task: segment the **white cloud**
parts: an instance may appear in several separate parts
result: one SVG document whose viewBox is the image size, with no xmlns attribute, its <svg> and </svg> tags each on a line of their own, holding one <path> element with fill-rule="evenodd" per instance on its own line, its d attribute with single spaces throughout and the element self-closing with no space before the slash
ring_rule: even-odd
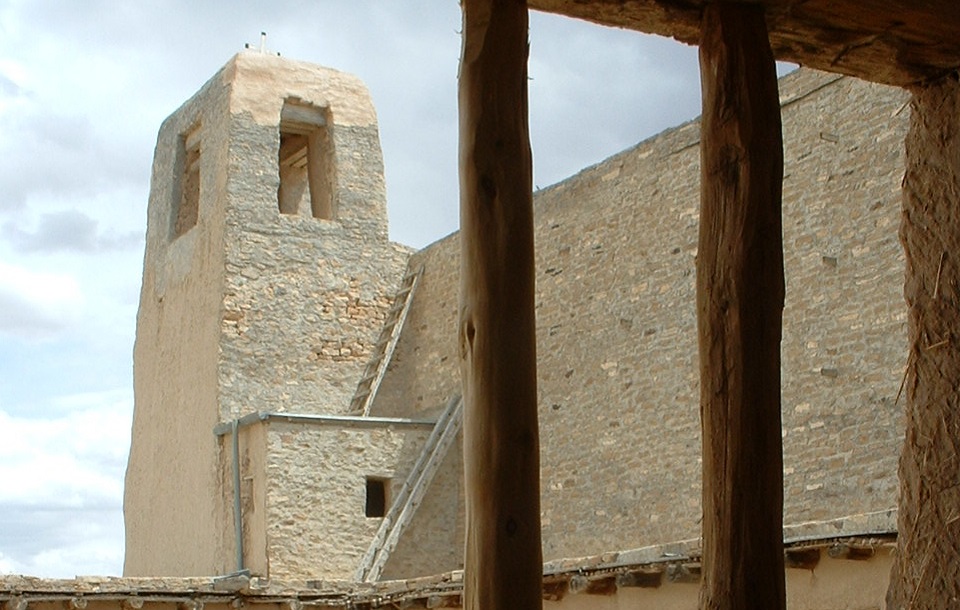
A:
<svg viewBox="0 0 960 610">
<path fill-rule="evenodd" d="M 63 540 L 59 541 L 59 546 L 23 555 L 18 558 L 7 557 L 0 551 L 0 574 L 17 574 L 37 576 L 48 578 L 72 578 L 76 576 L 119 576 L 122 570 L 123 558 L 122 539 L 120 545 L 90 536 L 69 541 Z M 78 566 L 83 568 L 78 571 Z"/>
<path fill-rule="evenodd" d="M 25 268 L 0 262 L 0 308 L 5 312 L 0 318 L 0 334 L 9 334 L 29 339 L 45 339 L 77 318 L 76 314 L 83 305 L 84 298 L 76 279 L 69 275 L 30 271 Z"/>
<path fill-rule="evenodd" d="M 83 573 L 118 574 L 122 571 L 123 542 L 122 509 L 122 485 L 129 444 L 132 407 L 132 398 L 127 390 L 61 397 L 46 410 L 42 418 L 14 416 L 0 408 L 0 430 L 4 430 L 4 442 L 0 444 L 0 480 L 5 481 L 5 491 L 0 500 L 0 571 L 24 573 L 52 577 L 71 577 L 79 571 Z"/>
<path fill-rule="evenodd" d="M 11 221 L 0 225 L 0 234 L 8 238 L 17 250 L 24 253 L 45 252 L 68 252 L 87 254 L 131 249 L 142 244 L 143 231 L 130 231 L 119 235 L 114 231 L 102 231 L 99 227 L 99 222 L 88 215 L 75 209 L 69 209 L 42 214 L 36 228 L 32 230 L 25 229 Z"/>
</svg>

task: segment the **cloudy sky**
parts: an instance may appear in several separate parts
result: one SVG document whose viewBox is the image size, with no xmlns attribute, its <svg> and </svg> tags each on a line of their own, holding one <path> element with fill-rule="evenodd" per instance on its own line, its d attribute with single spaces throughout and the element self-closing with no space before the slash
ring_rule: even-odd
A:
<svg viewBox="0 0 960 610">
<path fill-rule="evenodd" d="M 95 0 L 0 0 L 0 482 L 0 571 L 54 577 L 121 573 L 123 552 L 122 489 L 133 404 L 131 358 L 140 281 L 151 158 L 159 124 L 246 43 L 258 44 L 260 30 L 268 31 L 268 46 L 285 56 L 327 65 L 359 75 L 368 84 L 378 109 L 385 160 L 392 239 L 420 247 L 457 228 L 456 135 L 456 75 L 459 52 L 459 7 L 455 0 L 325 0 L 283 1 L 146 0 L 134 2 Z M 548 185 L 699 112 L 699 80 L 695 50 L 670 41 L 535 13 L 531 20 L 530 101 L 536 185 Z"/>
</svg>

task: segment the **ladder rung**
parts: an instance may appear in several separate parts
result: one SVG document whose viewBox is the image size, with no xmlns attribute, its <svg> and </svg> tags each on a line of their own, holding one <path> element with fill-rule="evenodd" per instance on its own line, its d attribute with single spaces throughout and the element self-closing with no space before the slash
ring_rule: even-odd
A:
<svg viewBox="0 0 960 610">
<path fill-rule="evenodd" d="M 381 380 L 386 371 L 402 329 L 405 318 L 418 281 L 423 271 L 422 265 L 416 270 L 408 273 L 403 276 L 400 287 L 389 308 L 378 338 L 371 351 L 371 355 L 356 389 L 351 404 L 362 405 L 361 412 L 367 416 L 371 397 L 376 395 Z"/>
<path fill-rule="evenodd" d="M 368 582 L 379 579 L 386 564 L 398 544 L 399 538 L 406 526 L 413 518 L 427 491 L 427 487 L 444 461 L 450 446 L 461 426 L 462 420 L 462 400 L 458 397 L 450 402 L 435 424 L 434 429 L 422 450 L 420 456 L 406 480 L 367 551 L 357 572 L 357 577 Z"/>
</svg>

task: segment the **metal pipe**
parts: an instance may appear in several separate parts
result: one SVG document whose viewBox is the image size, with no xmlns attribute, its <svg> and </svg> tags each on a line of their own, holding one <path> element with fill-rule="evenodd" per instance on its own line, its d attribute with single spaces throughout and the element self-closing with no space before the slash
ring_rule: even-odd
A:
<svg viewBox="0 0 960 610">
<path fill-rule="evenodd" d="M 241 508 L 241 496 L 240 485 L 241 481 L 240 470 L 239 427 L 239 420 L 235 419 L 232 423 L 232 455 L 233 477 L 234 496 L 233 500 L 236 546 L 236 556 L 237 572 L 240 573 L 244 571 L 243 531 L 243 522 Z"/>
<path fill-rule="evenodd" d="M 257 423 L 269 420 L 275 420 L 290 423 L 296 423 L 308 425 L 330 425 L 356 428 L 394 426 L 434 427 L 436 420 L 383 417 L 343 415 L 321 415 L 263 412 L 253 412 L 238 419 L 236 423 L 240 428 Z M 233 431 L 234 421 L 217 424 L 214 428 L 214 435 L 222 436 Z"/>
</svg>

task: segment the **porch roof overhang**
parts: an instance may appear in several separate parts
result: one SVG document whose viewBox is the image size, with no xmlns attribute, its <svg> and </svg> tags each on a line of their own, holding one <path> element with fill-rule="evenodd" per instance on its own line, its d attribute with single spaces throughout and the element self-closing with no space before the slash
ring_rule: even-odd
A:
<svg viewBox="0 0 960 610">
<path fill-rule="evenodd" d="M 937 78 L 960 67 L 960 8 L 955 0 L 931 0 L 920 2 L 913 0 L 754 0 L 765 5 L 771 46 L 777 59 L 886 84 L 906 86 Z M 584 19 L 601 24 L 671 37 L 688 44 L 698 44 L 700 37 L 700 14 L 707 0 L 527 0 L 532 9 Z"/>
</svg>

